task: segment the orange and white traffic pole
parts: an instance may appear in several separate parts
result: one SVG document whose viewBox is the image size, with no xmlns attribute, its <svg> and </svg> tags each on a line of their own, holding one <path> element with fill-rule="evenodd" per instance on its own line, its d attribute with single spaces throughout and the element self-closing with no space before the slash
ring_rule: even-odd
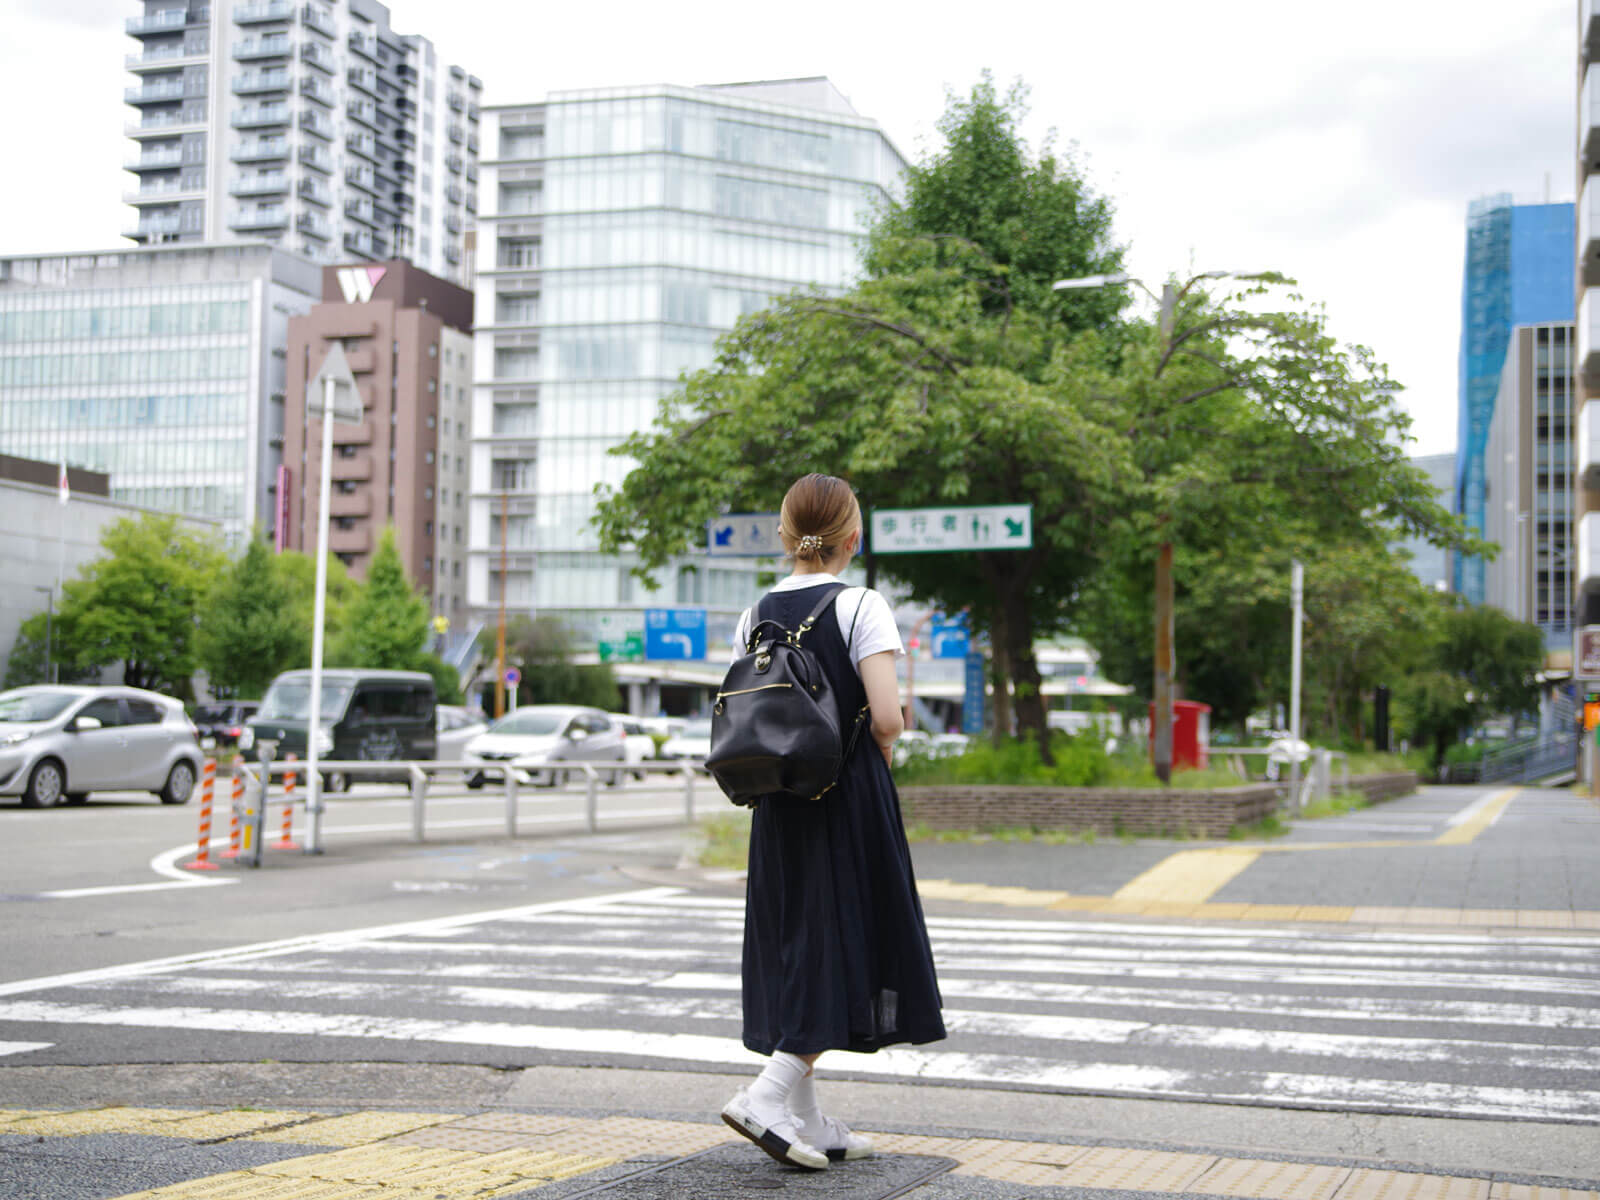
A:
<svg viewBox="0 0 1600 1200">
<path fill-rule="evenodd" d="M 195 859 L 183 865 L 190 870 L 218 870 L 218 864 L 209 860 L 209 844 L 212 819 L 216 763 L 214 759 L 208 758 L 204 761 L 202 772 L 201 798 L 197 839 L 197 851 Z"/>
<path fill-rule="evenodd" d="M 222 852 L 220 857 L 231 860 L 236 858 L 242 853 L 242 816 L 244 792 L 243 760 L 241 755 L 236 755 L 233 764 L 231 799 L 231 817 L 228 849 Z"/>
<path fill-rule="evenodd" d="M 276 849 L 300 849 L 299 845 L 292 840 L 292 829 L 296 781 L 295 761 L 297 756 L 291 752 L 285 757 L 286 767 L 284 778 L 284 806 L 280 840 L 272 847 Z"/>
</svg>

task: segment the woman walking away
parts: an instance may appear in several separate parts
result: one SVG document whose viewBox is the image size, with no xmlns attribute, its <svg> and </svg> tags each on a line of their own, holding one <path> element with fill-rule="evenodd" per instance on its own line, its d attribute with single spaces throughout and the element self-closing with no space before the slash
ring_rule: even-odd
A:
<svg viewBox="0 0 1600 1200">
<path fill-rule="evenodd" d="M 735 658 L 744 653 L 751 628 L 766 619 L 794 631 L 830 592 L 832 599 L 804 640 L 819 660 L 838 704 L 841 730 L 855 729 L 857 713 L 870 706 L 870 721 L 854 740 L 835 786 L 812 801 L 765 797 L 754 808 L 750 841 L 742 972 L 745 1046 L 771 1059 L 759 1077 L 724 1106 L 723 1120 L 779 1161 L 813 1169 L 872 1154 L 872 1142 L 820 1110 L 811 1071 L 820 1053 L 832 1049 L 869 1053 L 889 1044 L 931 1042 L 945 1037 L 933 961 L 890 767 L 892 745 L 903 730 L 895 662 L 903 647 L 888 603 L 876 591 L 845 586 L 838 578 L 861 544 L 861 513 L 848 484 L 835 477 L 811 473 L 789 488 L 780 513 L 780 534 L 794 570 L 742 616 L 735 632 Z"/>
</svg>

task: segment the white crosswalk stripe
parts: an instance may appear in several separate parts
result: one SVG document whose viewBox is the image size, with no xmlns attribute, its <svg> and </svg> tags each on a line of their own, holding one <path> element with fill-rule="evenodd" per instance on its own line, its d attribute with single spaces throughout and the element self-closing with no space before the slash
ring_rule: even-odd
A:
<svg viewBox="0 0 1600 1200">
<path fill-rule="evenodd" d="M 1312 932 L 1294 929 L 1078 920 L 995 920 L 931 919 L 950 1036 L 940 1044 L 828 1058 L 831 1072 L 1162 1098 L 1564 1121 L 1600 1120 L 1600 941 L 1580 935 L 1488 936 L 1443 932 Z M 0 1037 L 15 1022 L 52 1037 L 73 1025 L 415 1042 L 557 1053 L 595 1062 L 672 1060 L 744 1066 L 760 1061 L 740 1044 L 739 971 L 742 901 L 659 891 L 343 934 L 41 982 L 0 995 Z"/>
</svg>

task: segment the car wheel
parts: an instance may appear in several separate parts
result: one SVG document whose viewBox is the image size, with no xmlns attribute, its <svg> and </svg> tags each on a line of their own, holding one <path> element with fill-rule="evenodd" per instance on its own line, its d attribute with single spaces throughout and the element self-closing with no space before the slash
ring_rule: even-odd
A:
<svg viewBox="0 0 1600 1200">
<path fill-rule="evenodd" d="M 482 789 L 485 785 L 485 776 L 480 772 L 467 775 L 464 779 L 464 784 L 466 788 L 474 790 Z"/>
<path fill-rule="evenodd" d="M 172 805 L 182 805 L 188 803 L 192 795 L 196 778 L 195 770 L 192 764 L 186 760 L 179 760 L 171 769 L 165 784 L 158 794 L 162 803 Z"/>
<path fill-rule="evenodd" d="M 341 793 L 349 791 L 351 783 L 348 773 L 342 771 L 324 772 L 323 781 L 324 791 L 332 793 Z"/>
<path fill-rule="evenodd" d="M 63 800 L 65 781 L 62 765 L 54 759 L 46 759 L 35 765 L 21 799 L 24 806 L 34 808 L 46 808 L 54 806 Z"/>
<path fill-rule="evenodd" d="M 625 770 L 619 769 L 613 769 L 608 774 L 606 780 L 606 785 L 610 787 L 618 787 L 623 784 L 626 774 Z"/>
<path fill-rule="evenodd" d="M 88 799 L 88 793 L 84 792 L 75 792 L 65 794 L 66 803 L 70 805 L 82 805 L 87 803 Z"/>
</svg>

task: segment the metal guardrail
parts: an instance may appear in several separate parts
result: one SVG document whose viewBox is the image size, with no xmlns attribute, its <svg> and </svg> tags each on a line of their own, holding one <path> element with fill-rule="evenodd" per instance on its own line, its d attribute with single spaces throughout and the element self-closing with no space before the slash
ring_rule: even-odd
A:
<svg viewBox="0 0 1600 1200">
<path fill-rule="evenodd" d="M 518 768 L 507 762 L 324 760 L 318 762 L 318 773 L 339 772 L 365 777 L 388 776 L 409 783 L 413 841 L 425 841 L 427 799 L 430 784 L 439 776 L 498 775 L 503 786 L 506 836 L 516 837 L 519 798 L 527 768 Z M 598 831 L 600 782 L 603 774 L 618 783 L 629 774 L 639 772 L 682 776 L 685 823 L 693 824 L 696 776 L 705 770 L 697 760 L 654 760 L 598 766 L 590 761 L 560 761 L 541 765 L 540 771 L 553 769 L 567 780 L 582 774 L 585 784 L 585 821 L 588 832 Z M 262 795 L 262 808 L 270 797 L 270 780 L 294 773 L 298 779 L 306 776 L 306 761 L 273 760 L 268 763 L 246 762 L 242 768 L 250 786 Z M 302 802 L 308 814 L 309 832 L 304 850 L 308 853 L 321 853 L 320 814 L 327 809 L 327 793 L 316 788 L 317 807 L 312 808 L 312 789 L 306 788 Z M 269 786 L 263 788 L 263 765 Z"/>
<path fill-rule="evenodd" d="M 1499 749 L 1485 756 L 1478 764 L 1477 782 L 1512 782 L 1531 783 L 1575 769 L 1582 740 L 1581 735 L 1571 734 Z"/>
</svg>

